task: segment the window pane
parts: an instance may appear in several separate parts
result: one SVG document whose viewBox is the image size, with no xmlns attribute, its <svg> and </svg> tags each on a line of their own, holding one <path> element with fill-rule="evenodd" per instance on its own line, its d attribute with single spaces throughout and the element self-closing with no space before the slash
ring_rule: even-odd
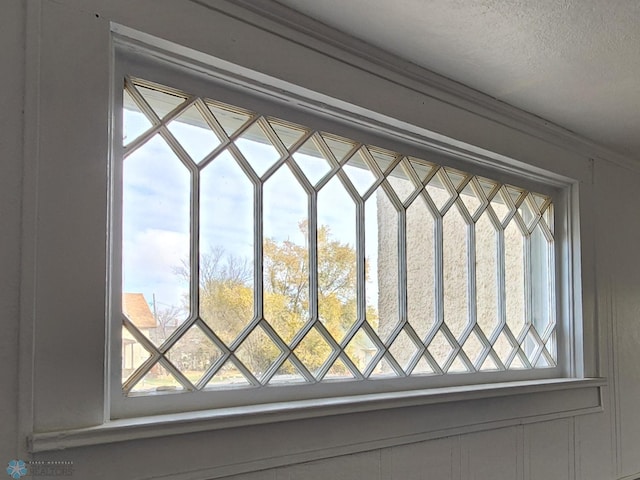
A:
<svg viewBox="0 0 640 480">
<path fill-rule="evenodd" d="M 267 137 L 261 126 L 257 124 L 253 124 L 235 142 L 237 146 L 257 175 L 262 176 L 269 168 L 273 166 L 280 157 L 280 154 Z"/>
<path fill-rule="evenodd" d="M 407 244 L 407 282 L 408 320 L 420 339 L 424 340 L 435 322 L 436 285 L 435 266 L 435 257 L 434 218 L 423 196 L 418 196 L 407 210 L 407 234 L 406 238 Z"/>
<path fill-rule="evenodd" d="M 505 240 L 505 259 L 506 321 L 513 335 L 517 338 L 522 331 L 525 324 L 525 295 L 524 246 L 524 237 L 522 232 L 513 219 L 507 227 L 504 234 Z"/>
<path fill-rule="evenodd" d="M 317 236 L 318 248 L 318 304 L 319 318 L 337 342 L 341 342 L 345 335 L 357 321 L 357 275 L 356 252 L 356 213 L 355 204 L 338 178 L 334 177 L 318 194 L 318 231 Z"/>
<path fill-rule="evenodd" d="M 254 317 L 254 236 L 253 185 L 231 155 L 226 151 L 202 170 L 200 190 L 200 284 L 200 316 L 226 344 L 230 345 Z"/>
<path fill-rule="evenodd" d="M 170 122 L 168 128 L 195 162 L 200 162 L 220 144 L 220 141 L 211 129 L 196 106 L 192 106 L 179 115 L 180 116 Z"/>
<path fill-rule="evenodd" d="M 454 205 L 446 213 L 443 220 L 443 267 L 444 289 L 444 321 L 454 336 L 458 339 L 469 322 L 468 297 L 468 288 L 469 284 L 468 271 L 468 225 L 460 214 L 458 207 Z"/>
<path fill-rule="evenodd" d="M 155 136 L 125 159 L 123 167 L 122 242 L 122 272 L 123 312 L 138 330 L 157 345 L 162 344 L 169 336 L 189 315 L 189 283 L 191 274 L 188 265 L 190 250 L 190 173 L 159 135 Z"/>
<path fill-rule="evenodd" d="M 316 185 L 320 179 L 330 171 L 331 166 L 317 147 L 314 141 L 310 138 L 293 156 L 294 160 L 301 169 L 309 181 L 311 185 Z"/>
<path fill-rule="evenodd" d="M 399 282 L 398 233 L 399 213 L 383 189 L 379 187 L 374 194 L 367 200 L 365 215 L 368 230 L 377 225 L 377 234 L 366 243 L 366 253 L 370 275 L 370 280 L 367 285 L 371 287 L 367 297 L 369 307 L 367 314 L 371 316 L 370 324 L 375 327 L 374 320 L 377 316 L 377 326 L 376 331 L 385 341 L 400 321 L 399 302 Z"/>
<path fill-rule="evenodd" d="M 123 142 L 125 146 L 134 140 L 147 130 L 151 128 L 152 124 L 140 109 L 129 93 L 125 89 L 123 96 Z"/>
<path fill-rule="evenodd" d="M 307 204 L 307 195 L 287 165 L 283 165 L 266 182 L 264 188 L 264 218 L 263 222 L 264 234 L 263 246 L 264 250 L 264 314 L 266 319 L 286 343 L 290 343 L 309 318 L 309 242 Z"/>
<path fill-rule="evenodd" d="M 475 253 L 476 269 L 476 299 L 477 323 L 486 336 L 491 336 L 500 323 L 499 304 L 500 299 L 498 277 L 499 273 L 498 254 L 498 244 L 499 238 L 498 233 L 487 211 L 478 220 L 475 225 L 475 241 L 476 249 Z"/>
<path fill-rule="evenodd" d="M 222 356 L 222 352 L 216 346 L 203 332 L 197 325 L 193 325 L 167 352 L 167 357 L 176 368 L 193 384 L 197 384 L 215 361 Z"/>
</svg>

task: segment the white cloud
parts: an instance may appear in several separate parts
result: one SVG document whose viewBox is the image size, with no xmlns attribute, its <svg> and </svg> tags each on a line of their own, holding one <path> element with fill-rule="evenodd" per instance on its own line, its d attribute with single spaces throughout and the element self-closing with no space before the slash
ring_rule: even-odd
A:
<svg viewBox="0 0 640 480">
<path fill-rule="evenodd" d="M 142 292 L 149 302 L 155 292 L 158 302 L 177 305 L 181 304 L 184 295 L 188 290 L 187 281 L 176 273 L 176 268 L 180 266 L 182 261 L 189 259 L 189 235 L 187 234 L 158 229 L 152 229 L 139 232 L 129 241 L 125 241 L 123 251 L 123 290 L 129 292 Z"/>
</svg>

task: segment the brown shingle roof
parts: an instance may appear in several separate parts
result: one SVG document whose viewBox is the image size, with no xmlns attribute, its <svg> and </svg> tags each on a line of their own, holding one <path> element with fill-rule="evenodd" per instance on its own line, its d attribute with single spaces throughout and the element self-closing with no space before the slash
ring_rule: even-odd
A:
<svg viewBox="0 0 640 480">
<path fill-rule="evenodd" d="M 153 328 L 157 327 L 156 321 L 142 293 L 123 293 L 123 310 L 126 315 L 137 328 Z"/>
</svg>

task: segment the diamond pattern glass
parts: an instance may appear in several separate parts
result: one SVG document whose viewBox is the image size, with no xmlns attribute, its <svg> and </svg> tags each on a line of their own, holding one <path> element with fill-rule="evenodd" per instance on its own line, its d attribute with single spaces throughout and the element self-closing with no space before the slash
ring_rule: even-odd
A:
<svg viewBox="0 0 640 480">
<path fill-rule="evenodd" d="M 286 360 L 280 367 L 277 371 L 275 375 L 268 381 L 270 385 L 303 383 L 307 382 L 306 378 L 301 374 L 299 370 L 290 360 Z"/>
<path fill-rule="evenodd" d="M 537 219 L 535 213 L 536 207 L 534 206 L 530 195 L 528 195 L 519 207 L 518 212 L 528 230 Z"/>
<path fill-rule="evenodd" d="M 396 194 L 402 203 L 405 203 L 409 197 L 416 189 L 416 188 L 402 163 L 399 163 L 387 177 L 387 179 Z"/>
<path fill-rule="evenodd" d="M 173 92 L 170 93 L 168 89 L 161 89 L 148 86 L 143 86 L 138 84 L 134 87 L 137 92 L 139 92 L 149 106 L 160 119 L 164 119 L 167 115 L 178 107 L 185 101 L 186 95 L 180 95 Z"/>
<path fill-rule="evenodd" d="M 453 348 L 450 342 L 446 336 L 441 332 L 443 331 L 438 331 L 428 347 L 429 352 L 437 362 L 440 368 L 444 368 L 447 361 L 453 352 Z"/>
<path fill-rule="evenodd" d="M 171 362 L 187 379 L 194 384 L 198 383 L 208 369 L 222 354 L 220 350 L 203 332 L 197 325 L 194 325 L 184 334 L 180 338 L 167 352 L 167 357 Z"/>
<path fill-rule="evenodd" d="M 522 344 L 521 345 L 530 363 L 534 364 L 538 358 L 540 354 L 540 349 L 541 347 L 537 339 L 535 334 L 530 330 L 526 335 Z"/>
<path fill-rule="evenodd" d="M 473 188 L 473 180 L 466 185 L 460 193 L 460 198 L 465 206 L 467 211 L 471 217 L 475 218 L 477 213 L 480 211 L 482 204 L 481 200 L 476 193 Z"/>
<path fill-rule="evenodd" d="M 331 347 L 321 334 L 314 328 L 312 328 L 294 350 L 294 353 L 303 364 L 310 370 L 313 375 L 317 377 L 322 366 L 328 359 L 332 351 Z"/>
<path fill-rule="evenodd" d="M 471 362 L 475 365 L 481 356 L 481 354 L 484 350 L 484 346 L 480 340 L 475 332 L 472 332 L 464 343 L 463 348 L 465 353 Z"/>
<path fill-rule="evenodd" d="M 346 347 L 345 351 L 351 360 L 361 373 L 364 373 L 367 368 L 373 361 L 378 352 L 378 349 L 367 333 L 363 329 L 359 329 Z"/>
<path fill-rule="evenodd" d="M 339 357 L 333 364 L 324 377 L 324 379 L 328 380 L 337 379 L 354 379 L 355 377 L 351 371 L 347 368 L 342 360 Z"/>
<path fill-rule="evenodd" d="M 406 373 L 412 360 L 418 351 L 419 348 L 409 335 L 403 330 L 402 330 L 391 345 L 389 349 L 390 352 Z"/>
<path fill-rule="evenodd" d="M 220 367 L 208 383 L 207 388 L 211 389 L 222 388 L 245 387 L 249 386 L 250 383 L 237 366 L 229 359 L 221 368 Z"/>
<path fill-rule="evenodd" d="M 161 364 L 158 363 L 153 366 L 151 370 L 146 373 L 133 387 L 130 391 L 133 393 L 172 392 L 185 390 L 183 386 L 170 371 Z"/>
<path fill-rule="evenodd" d="M 261 326 L 257 326 L 242 343 L 236 352 L 236 356 L 244 365 L 249 371 L 253 375 L 260 380 L 265 378 L 269 370 L 277 360 L 283 353 Z"/>
<path fill-rule="evenodd" d="M 446 183 L 443 178 L 443 169 L 440 169 L 429 181 L 426 186 L 426 190 L 437 209 L 441 212 L 443 212 L 445 207 L 451 202 L 449 201 L 455 197 L 453 195 L 445 185 Z"/>
<path fill-rule="evenodd" d="M 354 149 L 356 145 L 352 142 L 343 138 L 328 134 L 322 134 L 321 137 L 328 147 L 333 156 L 336 161 L 342 163 L 343 159 Z"/>
<path fill-rule="evenodd" d="M 436 168 L 434 165 L 422 160 L 414 158 L 410 158 L 409 163 L 411 167 L 416 174 L 422 184 L 428 179 L 432 172 Z"/>
<path fill-rule="evenodd" d="M 330 171 L 331 167 L 312 139 L 310 139 L 301 146 L 293 156 L 294 160 L 301 169 L 311 184 L 312 185 L 316 185 L 320 179 Z"/>
<path fill-rule="evenodd" d="M 168 128 L 187 152 L 193 161 L 197 162 L 201 161 L 218 146 L 221 142 L 211 129 L 196 106 L 191 106 L 168 124 Z"/>
<path fill-rule="evenodd" d="M 555 257 L 553 199 L 549 196 L 352 140 L 169 88 L 129 79 L 123 93 L 122 233 L 122 382 L 125 395 L 191 390 L 212 390 L 431 375 L 556 367 L 557 359 L 555 304 Z"/>
<path fill-rule="evenodd" d="M 518 208 L 521 204 L 526 193 L 525 191 L 519 188 L 509 185 L 505 185 L 503 188 L 504 191 L 506 191 L 511 200 L 512 203 Z"/>
<path fill-rule="evenodd" d="M 361 196 L 372 186 L 376 178 L 373 173 L 372 173 L 368 164 L 365 160 L 366 157 L 362 149 L 361 149 L 347 161 L 343 168 L 344 171 L 353 185 Z"/>
<path fill-rule="evenodd" d="M 502 187 L 499 192 L 494 196 L 491 202 L 491 207 L 493 211 L 496 215 L 500 223 L 504 224 L 504 223 L 511 213 L 512 211 L 511 207 L 509 206 L 506 193 Z"/>
<path fill-rule="evenodd" d="M 122 331 L 122 382 L 125 383 L 135 371 L 136 371 L 147 361 L 151 358 L 150 352 L 139 342 L 131 331 L 123 324 Z"/>
<path fill-rule="evenodd" d="M 455 190 L 458 191 L 464 182 L 467 177 L 465 173 L 454 169 L 445 167 L 443 170 L 445 171 L 447 176 L 451 182 Z"/>
<path fill-rule="evenodd" d="M 255 123 L 245 131 L 235 142 L 238 148 L 257 175 L 261 176 L 280 159 L 281 155 L 268 138 L 259 124 Z"/>
<path fill-rule="evenodd" d="M 301 127 L 274 119 L 269 119 L 269 124 L 285 147 L 289 149 L 303 137 L 306 131 Z M 304 146 L 301 153 L 306 153 L 313 154 L 315 150 L 311 152 L 305 152 Z"/>
<path fill-rule="evenodd" d="M 511 356 L 513 350 L 513 346 L 509 341 L 506 334 L 502 332 L 497 339 L 493 346 L 493 350 L 495 351 L 499 358 L 505 366 L 508 366 L 508 361 Z"/>
<path fill-rule="evenodd" d="M 451 364 L 447 371 L 450 373 L 465 373 L 470 371 L 469 368 L 464 361 L 460 355 L 458 355 Z"/>
<path fill-rule="evenodd" d="M 425 358 L 426 357 L 421 357 L 420 359 L 414 368 L 411 373 L 414 375 L 427 375 L 435 373 L 433 369 L 429 363 Z"/>
<path fill-rule="evenodd" d="M 498 366 L 492 356 L 487 356 L 487 357 L 484 361 L 479 370 L 482 371 L 492 371 L 499 370 Z"/>
<path fill-rule="evenodd" d="M 476 175 L 475 180 L 479 183 L 477 183 L 480 187 L 483 195 L 483 199 L 491 200 L 496 190 L 499 186 L 498 182 L 482 177 L 477 177 Z"/>
<path fill-rule="evenodd" d="M 397 375 L 397 373 L 393 367 L 389 362 L 387 358 L 382 357 L 376 366 L 373 370 L 370 375 L 372 378 L 389 377 L 393 377 Z"/>
<path fill-rule="evenodd" d="M 207 106 L 228 137 L 234 136 L 239 129 L 251 119 L 251 114 L 241 109 L 235 107 L 231 108 L 227 106 L 219 104 L 218 102 L 206 102 Z"/>
<path fill-rule="evenodd" d="M 383 149 L 371 147 L 366 147 L 366 151 L 370 154 L 379 169 L 385 174 L 394 162 L 397 155 L 393 152 L 388 151 Z"/>
<path fill-rule="evenodd" d="M 525 369 L 526 367 L 522 360 L 520 356 L 516 356 L 513 360 L 509 367 L 510 370 L 518 370 Z"/>
</svg>

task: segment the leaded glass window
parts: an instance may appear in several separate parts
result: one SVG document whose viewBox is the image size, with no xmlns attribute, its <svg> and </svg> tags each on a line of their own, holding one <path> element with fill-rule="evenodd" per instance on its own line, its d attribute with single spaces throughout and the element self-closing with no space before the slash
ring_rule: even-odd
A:
<svg viewBox="0 0 640 480">
<path fill-rule="evenodd" d="M 554 205 L 549 196 L 411 156 L 269 116 L 143 80 L 128 77 L 123 92 L 123 146 L 121 196 L 122 389 L 126 394 L 243 388 L 452 374 L 549 368 L 557 366 L 555 286 Z"/>
</svg>

